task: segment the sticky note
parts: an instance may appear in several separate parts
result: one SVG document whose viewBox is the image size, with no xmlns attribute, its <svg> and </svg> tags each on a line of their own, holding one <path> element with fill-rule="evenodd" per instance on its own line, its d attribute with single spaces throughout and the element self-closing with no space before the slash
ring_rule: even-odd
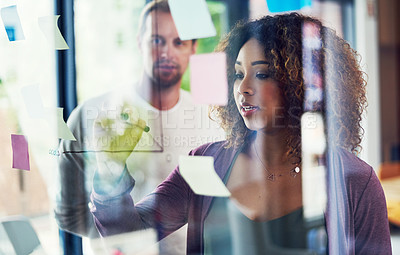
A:
<svg viewBox="0 0 400 255">
<path fill-rule="evenodd" d="M 31 86 L 26 86 L 21 89 L 21 93 L 26 107 L 26 109 L 30 117 L 35 118 L 44 118 L 45 116 L 45 112 L 43 104 L 41 95 L 40 94 L 39 85 L 29 85 Z"/>
<path fill-rule="evenodd" d="M 66 140 L 71 140 L 76 141 L 76 139 L 68 127 L 63 118 L 63 108 L 56 108 L 57 127 L 58 134 L 58 138 L 60 138 Z"/>
<path fill-rule="evenodd" d="M 277 12 L 281 12 L 299 10 L 304 7 L 313 5 L 312 4 L 312 0 L 284 0 L 286 1 L 278 0 L 267 0 L 267 2 L 268 10 L 273 13 Z"/>
<path fill-rule="evenodd" d="M 217 174 L 214 169 L 214 161 L 213 157 L 205 156 L 180 156 L 179 161 L 179 166 L 180 172 L 182 176 L 194 192 L 199 195 L 229 197 L 231 194 Z"/>
<path fill-rule="evenodd" d="M 58 20 L 60 17 L 60 15 L 52 15 L 54 16 L 49 16 L 39 17 L 38 19 L 38 23 L 41 30 L 49 42 L 55 49 L 60 50 L 64 50 L 69 49 L 69 48 L 66 42 L 59 29 L 58 24 Z"/>
<path fill-rule="evenodd" d="M 12 6 L 6 7 L 1 9 L 0 13 L 3 21 L 9 41 L 11 41 L 24 40 L 25 38 L 20 20 L 17 10 L 16 4 Z"/>
<path fill-rule="evenodd" d="M 192 55 L 190 58 L 191 93 L 193 98 L 193 102 L 197 104 L 227 105 L 228 87 L 226 69 L 226 54 L 221 52 L 219 53 L 213 53 L 197 55 Z"/>
<path fill-rule="evenodd" d="M 216 35 L 216 30 L 212 21 L 208 8 L 207 4 L 205 0 L 170 0 L 168 1 L 172 17 L 181 40 L 188 40 L 202 38 L 212 37 Z"/>
<path fill-rule="evenodd" d="M 18 169 L 26 170 L 30 170 L 29 158 L 28 145 L 27 141 L 25 138 L 25 136 L 21 135 L 11 134 L 11 139 L 13 155 L 13 163 L 12 167 Z"/>
</svg>

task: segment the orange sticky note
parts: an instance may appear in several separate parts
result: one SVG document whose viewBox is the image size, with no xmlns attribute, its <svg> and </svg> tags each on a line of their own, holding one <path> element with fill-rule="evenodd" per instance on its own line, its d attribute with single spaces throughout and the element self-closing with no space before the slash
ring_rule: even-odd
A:
<svg viewBox="0 0 400 255">
<path fill-rule="evenodd" d="M 29 158 L 28 145 L 26 138 L 22 135 L 11 134 L 11 138 L 13 154 L 13 163 L 12 167 L 18 169 L 26 170 L 30 170 Z"/>
<path fill-rule="evenodd" d="M 226 57 L 225 53 L 220 52 L 214 53 L 195 55 L 190 56 L 191 92 L 194 103 L 199 104 L 226 105 L 228 98 L 228 88 L 226 68 Z"/>
</svg>

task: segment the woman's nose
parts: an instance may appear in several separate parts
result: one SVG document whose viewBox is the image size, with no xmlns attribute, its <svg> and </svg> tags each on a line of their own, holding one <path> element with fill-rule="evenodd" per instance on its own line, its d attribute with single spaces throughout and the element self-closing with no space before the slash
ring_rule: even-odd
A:
<svg viewBox="0 0 400 255">
<path fill-rule="evenodd" d="M 254 89 L 251 85 L 251 82 L 247 79 L 246 78 L 242 80 L 237 90 L 239 94 L 246 95 L 254 95 Z"/>
</svg>

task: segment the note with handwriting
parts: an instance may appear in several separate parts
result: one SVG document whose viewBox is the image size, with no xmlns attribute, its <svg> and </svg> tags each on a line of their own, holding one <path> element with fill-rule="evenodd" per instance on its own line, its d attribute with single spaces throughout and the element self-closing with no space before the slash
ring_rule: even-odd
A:
<svg viewBox="0 0 400 255">
<path fill-rule="evenodd" d="M 8 7 L 1 8 L 0 15 L 3 21 L 4 26 L 9 40 L 10 41 L 24 40 L 25 38 L 22 27 L 20 19 L 18 13 L 16 4 L 12 6 L 8 6 Z"/>
<path fill-rule="evenodd" d="M 205 0 L 170 0 L 168 1 L 172 17 L 181 40 L 188 40 L 202 38 L 212 37 L 216 35 L 216 30 L 212 21 L 211 16 L 209 12 L 207 4 Z"/>
<path fill-rule="evenodd" d="M 209 156 L 180 156 L 179 161 L 179 167 L 180 173 L 184 179 L 195 193 L 199 195 L 212 196 L 225 197 L 229 197 L 231 194 L 217 174 L 214 169 L 214 158 Z"/>
<path fill-rule="evenodd" d="M 29 158 L 28 145 L 26 138 L 23 135 L 11 134 L 11 139 L 13 155 L 13 162 L 12 167 L 18 169 L 26 170 L 30 170 Z"/>
<path fill-rule="evenodd" d="M 197 104 L 226 105 L 228 98 L 228 88 L 226 68 L 226 57 L 225 53 L 220 52 L 216 53 L 193 55 L 190 57 L 191 95 L 192 93 L 193 102 Z"/>
</svg>

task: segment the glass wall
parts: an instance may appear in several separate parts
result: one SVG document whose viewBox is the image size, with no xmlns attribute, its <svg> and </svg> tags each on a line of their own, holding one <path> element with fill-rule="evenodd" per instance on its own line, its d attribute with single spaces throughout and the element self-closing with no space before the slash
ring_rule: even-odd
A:
<svg viewBox="0 0 400 255">
<path fill-rule="evenodd" d="M 0 154 L 0 176 L 1 184 L 0 213 L 2 222 L 7 221 L 9 216 L 22 215 L 28 217 L 41 241 L 42 247 L 49 254 L 55 254 L 59 253 L 58 240 L 58 229 L 53 216 L 52 196 L 55 170 L 57 166 L 57 156 L 52 155 L 51 150 L 57 150 L 58 144 L 58 139 L 55 131 L 57 126 L 54 115 L 50 114 L 45 118 L 37 118 L 31 115 L 31 104 L 41 104 L 48 110 L 56 108 L 55 55 L 54 47 L 38 22 L 39 18 L 53 15 L 53 1 L 1 1 L 0 6 L 2 10 L 2 19 L 0 33 L 0 134 L 1 149 Z M 11 134 L 23 135 L 28 143 L 30 170 L 21 170 L 13 168 L 13 151 L 11 145 Z M 22 40 L 9 41 L 8 33 L 5 29 L 11 17 L 20 21 L 24 37 Z M 13 254 L 7 247 L 7 239 L 3 231 L 1 238 L 0 253 Z M 24 98 L 22 90 L 30 87 L 32 91 L 39 92 L 40 99 L 29 93 Z M 3 10 L 16 5 L 17 17 L 12 13 L 6 14 Z"/>
<path fill-rule="evenodd" d="M 94 227 L 89 208 L 93 209 L 93 204 L 88 205 L 94 172 L 78 185 L 65 176 L 58 173 L 62 156 L 68 158 L 71 151 L 81 153 L 87 167 L 93 170 L 97 165 L 94 153 L 78 152 L 63 144 L 66 140 L 61 138 L 60 117 L 56 112 L 57 103 L 56 54 L 54 43 L 54 30 L 51 23 L 39 23 L 42 18 L 55 15 L 53 1 L 44 0 L 34 1 L 22 0 L 16 1 L 0 1 L 0 9 L 15 5 L 23 32 L 23 39 L 18 40 L 17 27 L 13 28 L 5 20 L 7 15 L 2 11 L 0 28 L 0 223 L 12 220 L 11 216 L 21 215 L 28 218 L 42 245 L 35 251 L 47 254 L 63 254 L 59 246 L 59 227 L 56 222 L 54 208 L 62 195 L 60 180 L 70 184 L 70 193 L 81 188 L 85 190 L 81 200 L 71 201 L 85 205 L 85 231 L 76 230 L 70 231 L 84 238 L 84 254 L 130 254 L 141 250 L 143 254 L 156 254 L 168 251 L 168 245 L 163 243 L 155 244 L 158 232 L 151 230 L 101 239 Z M 399 74 L 400 30 L 397 14 L 400 10 L 400 4 L 396 0 L 324 1 L 314 0 L 311 6 L 303 8 L 300 12 L 321 19 L 324 25 L 332 28 L 361 54 L 361 68 L 366 72 L 368 109 L 363 115 L 362 127 L 365 132 L 362 144 L 363 150 L 357 156 L 373 167 L 381 182 L 385 194 L 389 216 L 393 254 L 400 252 L 400 202 L 399 198 L 400 158 L 400 103 Z M 74 6 L 76 81 L 78 104 L 81 105 L 112 91 L 125 91 L 128 95 L 133 87 L 141 78 L 145 61 L 138 36 L 139 32 L 140 14 L 147 1 L 143 0 L 120 0 L 110 1 L 76 0 Z M 217 36 L 197 40 L 197 54 L 211 53 L 236 21 L 231 18 L 242 11 L 252 19 L 275 14 L 269 11 L 265 0 L 248 0 L 248 11 L 233 7 L 238 1 L 206 1 Z M 12 134 L 23 135 L 28 144 L 30 171 L 13 168 Z M 170 121 L 181 122 L 186 125 L 193 123 L 204 125 L 201 115 L 207 116 L 206 105 L 200 110 L 187 109 L 176 119 L 164 119 L 161 126 L 164 132 L 174 132 Z M 136 179 L 136 190 L 145 186 L 147 190 L 156 188 L 161 174 L 164 178 L 166 173 L 138 171 L 131 175 Z M 219 224 L 218 211 L 213 210 L 209 222 L 205 221 L 204 247 L 213 248 L 212 237 L 218 238 Z M 178 164 L 178 156 L 164 150 L 161 161 L 149 154 L 143 153 L 136 157 L 147 161 L 146 165 L 169 166 Z M 14 254 L 4 227 L 0 224 L 0 254 Z M 181 87 L 186 91 L 191 92 L 190 67 L 183 74 Z M 188 128 L 173 135 L 188 136 L 187 140 L 180 140 L 179 144 L 190 144 L 190 138 L 197 135 Z M 317 167 L 328 166 L 322 155 L 310 159 Z M 34 116 L 32 104 L 41 106 L 46 116 Z M 88 129 L 92 129 L 92 122 L 68 123 L 75 136 L 76 125 L 91 125 Z M 157 115 L 148 117 L 158 123 Z M 229 210 L 238 210 L 229 203 Z M 322 235 L 319 228 L 313 234 Z M 49 38 L 46 26 L 52 31 Z M 318 118 L 319 123 L 327 124 L 324 120 Z M 214 203 L 205 199 L 203 204 Z M 145 109 L 147 114 L 155 108 Z M 145 196 L 138 191 L 137 197 Z M 258 167 L 264 166 L 262 159 Z M 314 220 L 315 224 L 325 224 Z M 182 251 L 185 247 L 177 246 Z M 322 128 L 320 134 L 327 130 Z"/>
</svg>

